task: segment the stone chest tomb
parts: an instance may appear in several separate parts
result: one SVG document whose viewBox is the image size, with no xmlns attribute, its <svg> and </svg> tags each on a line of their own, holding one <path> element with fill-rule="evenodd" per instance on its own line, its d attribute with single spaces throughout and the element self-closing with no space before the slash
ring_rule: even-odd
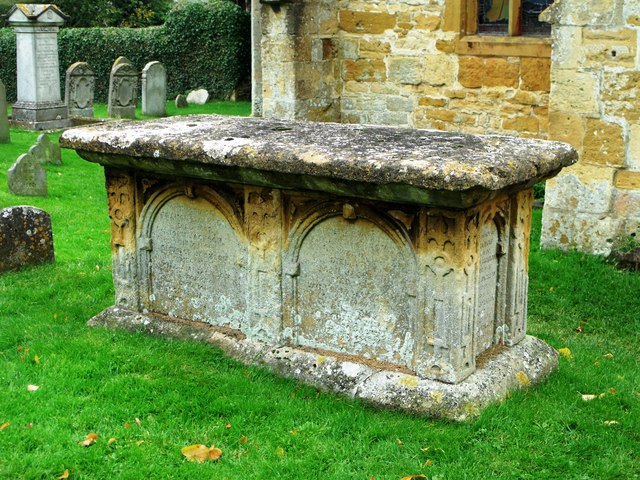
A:
<svg viewBox="0 0 640 480">
<path fill-rule="evenodd" d="M 533 184 L 577 160 L 575 151 L 563 144 L 495 136 L 477 136 L 386 127 L 312 123 L 212 116 L 195 116 L 136 123 L 120 123 L 69 130 L 62 135 L 61 145 L 76 149 L 83 158 L 105 166 L 111 223 L 116 305 L 94 318 L 93 322 L 206 339 L 243 361 L 266 364 L 278 371 L 315 384 L 372 401 L 438 416 L 464 419 L 523 380 L 534 382 L 550 372 L 557 361 L 554 349 L 526 334 L 527 272 Z"/>
</svg>

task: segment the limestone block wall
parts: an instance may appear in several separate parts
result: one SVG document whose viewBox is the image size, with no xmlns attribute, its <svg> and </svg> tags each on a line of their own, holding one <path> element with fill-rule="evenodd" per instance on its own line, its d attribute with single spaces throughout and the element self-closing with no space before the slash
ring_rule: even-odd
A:
<svg viewBox="0 0 640 480">
<path fill-rule="evenodd" d="M 640 63 L 638 53 L 638 39 L 640 27 L 640 2 L 633 0 L 560 0 L 544 13 L 552 25 L 553 49 L 552 58 L 549 127 L 550 139 L 571 143 L 580 153 L 580 162 L 565 170 L 556 178 L 547 182 L 546 200 L 543 218 L 542 242 L 544 246 L 579 250 L 600 254 L 608 254 L 617 238 L 639 231 L 640 219 Z"/>
<path fill-rule="evenodd" d="M 515 135 L 548 138 L 548 105 L 550 85 L 550 61 L 548 54 L 526 53 L 509 56 L 497 51 L 479 54 L 460 50 L 459 12 L 452 7 L 460 0 L 394 0 L 382 1 L 338 0 L 295 0 L 275 8 L 261 4 L 259 16 L 254 14 L 254 28 L 261 31 L 261 48 L 253 47 L 261 56 L 260 65 L 254 68 L 254 78 L 261 78 L 260 101 L 255 110 L 268 117 L 337 121 L 348 123 L 384 124 L 476 133 L 506 133 Z"/>
</svg>

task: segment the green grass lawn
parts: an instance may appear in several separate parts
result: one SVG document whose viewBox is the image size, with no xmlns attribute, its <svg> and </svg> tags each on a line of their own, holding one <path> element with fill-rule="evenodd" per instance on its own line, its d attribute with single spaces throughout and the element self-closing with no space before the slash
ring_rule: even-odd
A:
<svg viewBox="0 0 640 480">
<path fill-rule="evenodd" d="M 545 384 L 512 394 L 510 398 L 485 410 L 477 421 L 460 424 L 418 418 L 395 412 L 377 410 L 359 402 L 321 392 L 228 359 L 217 350 L 205 345 L 85 327 L 88 319 L 113 303 L 106 196 L 101 166 L 82 161 L 73 151 L 63 151 L 63 167 L 48 166 L 49 198 L 15 197 L 7 193 L 6 170 L 35 141 L 36 133 L 13 130 L 11 145 L 0 145 L 0 208 L 27 203 L 44 209 L 52 215 L 57 263 L 0 275 L 0 427 L 0 466 L 2 478 L 56 478 L 68 469 L 71 478 L 300 479 L 394 479 L 419 474 L 438 479 L 627 479 L 640 477 L 640 274 L 618 271 L 599 257 L 539 250 L 540 211 L 536 209 L 530 266 L 529 331 L 558 348 L 570 348 L 573 357 L 560 359 L 560 368 Z M 218 446 L 224 453 L 218 462 L 188 463 L 181 454 L 181 447 L 199 443 Z M 86 448 L 78 444 L 91 432 L 99 436 L 95 444 Z M 588 402 L 582 401 L 581 394 L 605 395 Z M 28 384 L 41 387 L 36 392 L 27 391 Z M 248 104 L 241 105 L 238 113 L 248 113 Z"/>
</svg>

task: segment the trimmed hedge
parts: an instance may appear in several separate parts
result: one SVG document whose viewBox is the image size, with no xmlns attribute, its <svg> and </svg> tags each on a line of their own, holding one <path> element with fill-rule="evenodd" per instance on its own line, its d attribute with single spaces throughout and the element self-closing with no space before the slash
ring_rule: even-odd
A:
<svg viewBox="0 0 640 480">
<path fill-rule="evenodd" d="M 227 98 L 238 85 L 250 76 L 250 23 L 249 14 L 235 4 L 225 0 L 209 0 L 205 2 L 181 3 L 174 8 L 163 26 L 137 29 L 121 28 L 61 28 L 59 35 L 59 52 L 62 94 L 64 99 L 65 70 L 71 64 L 78 61 L 86 61 L 96 73 L 95 97 L 97 101 L 106 101 L 108 96 L 109 73 L 114 60 L 119 56 L 126 56 L 140 72 L 147 62 L 155 60 L 162 62 L 167 69 L 169 97 L 197 88 L 207 88 L 212 98 Z M 16 97 L 16 56 L 15 35 L 11 28 L 2 28 L 0 32 L 0 77 L 6 86 L 8 101 L 14 101 Z"/>
</svg>

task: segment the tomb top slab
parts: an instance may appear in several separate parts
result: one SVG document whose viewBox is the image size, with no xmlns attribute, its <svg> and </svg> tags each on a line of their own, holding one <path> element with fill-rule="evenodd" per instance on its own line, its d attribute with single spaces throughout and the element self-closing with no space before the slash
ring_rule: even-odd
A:
<svg viewBox="0 0 640 480">
<path fill-rule="evenodd" d="M 577 152 L 567 144 L 503 136 L 473 135 L 436 131 L 362 125 L 296 122 L 267 119 L 210 115 L 198 115 L 139 122 L 115 122 L 104 125 L 67 130 L 60 139 L 61 146 L 75 149 L 87 160 L 110 166 L 166 174 L 283 188 L 300 188 L 375 199 L 457 208 L 467 208 L 493 197 L 497 192 L 519 190 L 556 174 L 559 169 L 577 162 Z"/>
</svg>

